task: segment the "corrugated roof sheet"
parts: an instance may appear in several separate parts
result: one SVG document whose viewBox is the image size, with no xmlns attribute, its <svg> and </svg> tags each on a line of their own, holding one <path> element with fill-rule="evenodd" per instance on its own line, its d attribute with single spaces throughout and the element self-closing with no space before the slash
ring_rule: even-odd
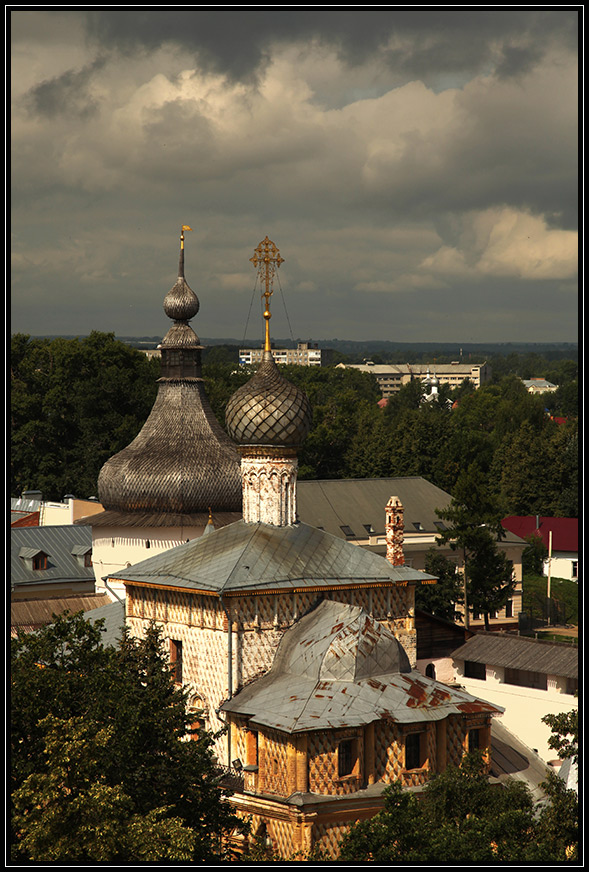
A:
<svg viewBox="0 0 589 872">
<path fill-rule="evenodd" d="M 62 614 L 67 611 L 74 613 L 79 611 L 88 612 L 110 603 L 110 599 L 107 594 L 90 594 L 86 595 L 74 595 L 67 597 L 59 597 L 44 599 L 18 600 L 11 603 L 11 628 L 15 630 L 19 628 L 27 632 L 34 630 L 51 622 L 54 614 Z"/>
<path fill-rule="evenodd" d="M 249 717 L 252 725 L 264 726 L 290 733 L 361 726 L 381 718 L 389 718 L 400 723 L 410 723 L 439 720 L 451 714 L 500 713 L 502 709 L 468 694 L 424 677 L 411 669 L 405 652 L 394 635 L 360 608 L 324 600 L 316 609 L 302 618 L 283 635 L 270 671 L 244 688 L 221 706 L 221 710 Z"/>
<path fill-rule="evenodd" d="M 11 582 L 15 585 L 24 585 L 28 583 L 45 583 L 63 581 L 87 581 L 94 580 L 94 568 L 81 566 L 79 560 L 72 553 L 72 547 L 83 545 L 92 548 L 92 534 L 89 527 L 77 527 L 73 525 L 56 525 L 54 526 L 11 528 Z M 41 551 L 48 555 L 47 569 L 39 570 L 29 569 L 25 561 L 20 555 L 24 548 L 30 556 Z"/>
<path fill-rule="evenodd" d="M 184 587 L 220 593 L 251 590 L 334 585 L 372 581 L 405 583 L 433 579 L 432 575 L 404 566 L 394 567 L 383 558 L 303 523 L 282 527 L 263 524 L 246 524 L 242 520 L 157 555 L 110 576 L 114 579 L 168 586 Z"/>
<path fill-rule="evenodd" d="M 488 633 L 478 633 L 453 652 L 453 660 L 465 660 L 499 666 L 572 678 L 578 678 L 578 650 L 575 645 L 543 641 L 520 636 Z"/>
</svg>

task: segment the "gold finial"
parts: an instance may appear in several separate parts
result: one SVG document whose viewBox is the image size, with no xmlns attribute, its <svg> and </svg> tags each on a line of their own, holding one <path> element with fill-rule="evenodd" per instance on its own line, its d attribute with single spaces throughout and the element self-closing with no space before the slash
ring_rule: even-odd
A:
<svg viewBox="0 0 589 872">
<path fill-rule="evenodd" d="M 264 351 L 271 351 L 269 324 L 271 316 L 269 308 L 269 299 L 273 292 L 273 280 L 277 269 L 284 260 L 281 256 L 277 246 L 266 236 L 254 251 L 254 255 L 250 260 L 258 270 L 258 274 L 265 284 L 265 289 L 262 294 L 265 298 L 265 310 L 263 316 L 265 320 L 265 340 Z"/>
<path fill-rule="evenodd" d="M 192 231 L 191 227 L 187 225 L 182 225 L 181 231 L 181 235 L 180 239 L 181 243 L 181 249 L 185 248 L 184 247 L 184 231 Z"/>
</svg>

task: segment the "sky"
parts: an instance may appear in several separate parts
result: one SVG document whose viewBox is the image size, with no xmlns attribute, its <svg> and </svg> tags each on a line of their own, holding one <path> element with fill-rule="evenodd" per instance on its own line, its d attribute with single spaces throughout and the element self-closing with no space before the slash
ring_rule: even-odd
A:
<svg viewBox="0 0 589 872">
<path fill-rule="evenodd" d="M 87 335 L 91 330 L 112 331 L 118 336 L 163 336 L 170 326 L 161 303 L 177 277 L 180 228 L 186 223 L 185 278 L 200 299 L 200 311 L 191 324 L 199 336 L 255 341 L 263 337 L 260 288 L 250 257 L 267 235 L 283 256 L 271 303 L 274 338 L 458 342 L 576 342 L 578 337 L 578 11 L 515 8 L 456 11 L 439 7 L 262 10 L 245 7 L 217 10 L 109 7 L 105 10 L 11 7 L 9 15 L 12 60 L 10 202 L 12 251 L 11 331 L 40 335 Z"/>
</svg>

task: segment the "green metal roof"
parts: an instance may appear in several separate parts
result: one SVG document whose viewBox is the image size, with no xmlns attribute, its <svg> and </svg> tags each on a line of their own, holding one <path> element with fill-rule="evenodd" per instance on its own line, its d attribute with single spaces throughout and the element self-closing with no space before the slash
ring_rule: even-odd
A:
<svg viewBox="0 0 589 872">
<path fill-rule="evenodd" d="M 109 576 L 116 580 L 208 591 L 217 594 L 280 588 L 337 586 L 353 583 L 376 582 L 401 583 L 431 580 L 434 576 L 403 566 L 394 567 L 388 561 L 357 546 L 303 523 L 280 527 L 260 523 L 248 524 L 241 520 L 197 539 L 176 547 Z"/>
</svg>

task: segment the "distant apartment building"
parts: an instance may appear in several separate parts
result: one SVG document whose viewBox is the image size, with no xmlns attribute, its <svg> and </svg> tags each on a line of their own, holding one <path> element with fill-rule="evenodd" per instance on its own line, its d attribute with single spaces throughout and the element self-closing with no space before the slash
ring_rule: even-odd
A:
<svg viewBox="0 0 589 872">
<path fill-rule="evenodd" d="M 272 349 L 272 354 L 277 364 L 293 364 L 305 366 L 321 366 L 321 357 L 322 353 L 317 344 L 313 344 L 309 342 L 300 342 L 295 349 Z M 256 365 L 262 361 L 263 349 L 258 348 L 256 349 L 240 349 L 239 354 L 239 359 L 240 365 L 247 366 Z"/>
<path fill-rule="evenodd" d="M 540 394 L 557 391 L 558 386 L 551 383 L 543 378 L 536 377 L 529 379 L 522 379 L 524 385 L 528 391 L 533 394 Z"/>
<path fill-rule="evenodd" d="M 446 364 L 432 363 L 416 364 L 398 364 L 380 365 L 367 360 L 365 364 L 337 364 L 342 368 L 352 368 L 373 374 L 376 378 L 384 399 L 399 391 L 401 387 L 415 379 L 422 380 L 435 375 L 440 385 L 446 384 L 452 388 L 456 388 L 466 381 L 470 381 L 477 388 L 491 380 L 492 373 L 491 368 L 487 363 L 473 364 L 463 364 L 457 361 Z"/>
</svg>

